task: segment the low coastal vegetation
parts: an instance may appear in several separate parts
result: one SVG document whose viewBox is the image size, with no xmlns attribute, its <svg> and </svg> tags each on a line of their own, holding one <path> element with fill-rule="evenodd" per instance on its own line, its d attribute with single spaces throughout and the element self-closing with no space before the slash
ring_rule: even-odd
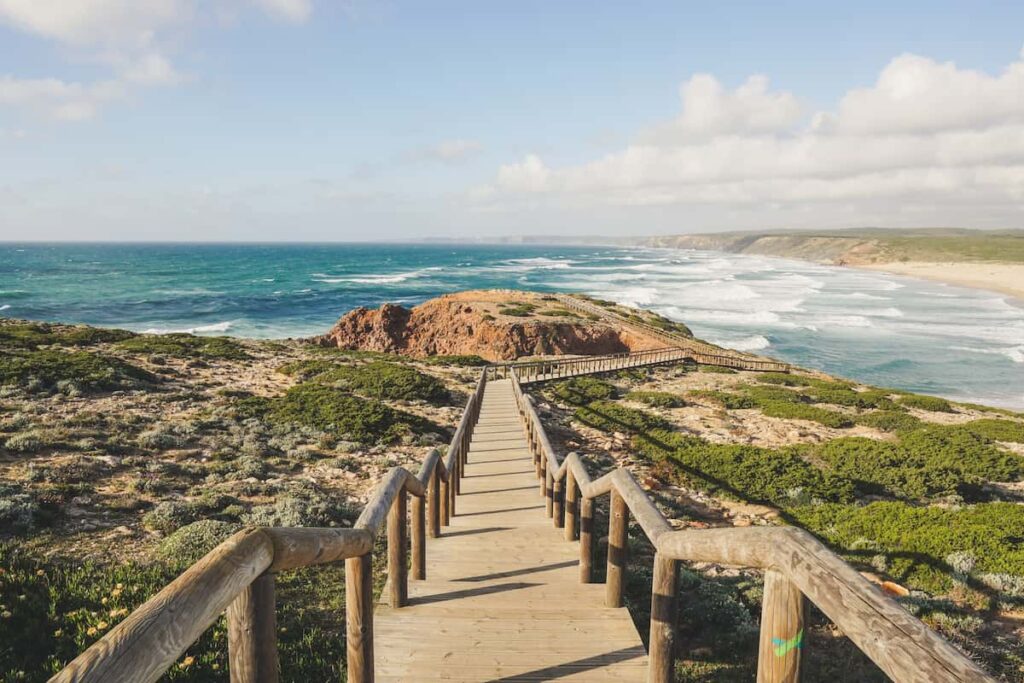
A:
<svg viewBox="0 0 1024 683">
<path fill-rule="evenodd" d="M 636 370 L 605 379 L 579 378 L 553 383 L 543 393 L 560 408 L 572 436 L 564 449 L 642 459 L 640 467 L 684 490 L 704 521 L 710 508 L 721 512 L 717 524 L 765 524 L 777 520 L 805 527 L 879 582 L 892 581 L 907 608 L 1008 680 L 1020 680 L 1024 649 L 1015 631 L 997 616 L 1024 606 L 1024 557 L 1020 542 L 1024 519 L 1019 486 L 1024 477 L 1024 421 L 1011 411 L 993 412 L 936 398 L 805 374 L 710 373 L 674 369 Z M 744 680 L 753 675 L 744 652 L 756 651 L 757 600 L 748 600 L 742 571 L 732 579 L 695 572 L 688 596 L 716 596 L 704 611 L 687 611 L 693 622 L 680 621 L 681 630 L 695 634 L 677 680 Z M 822 676 L 854 676 L 843 680 L 884 680 L 863 656 L 830 641 L 822 658 L 813 657 L 808 666 Z M 735 646 L 719 650 L 699 633 L 722 634 L 725 622 L 737 631 Z M 831 637 L 820 615 L 815 623 L 817 648 Z M 643 602 L 643 590 L 636 591 L 637 607 Z"/>
</svg>

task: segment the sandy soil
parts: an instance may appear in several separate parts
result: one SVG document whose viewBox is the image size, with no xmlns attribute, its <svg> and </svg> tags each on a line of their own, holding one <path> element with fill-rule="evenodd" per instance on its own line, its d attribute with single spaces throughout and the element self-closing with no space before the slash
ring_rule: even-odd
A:
<svg viewBox="0 0 1024 683">
<path fill-rule="evenodd" d="M 916 262 L 915 261 L 856 265 L 856 267 L 942 282 L 957 285 L 994 291 L 1010 295 L 1024 302 L 1024 264 L 976 263 L 956 263 Z"/>
</svg>

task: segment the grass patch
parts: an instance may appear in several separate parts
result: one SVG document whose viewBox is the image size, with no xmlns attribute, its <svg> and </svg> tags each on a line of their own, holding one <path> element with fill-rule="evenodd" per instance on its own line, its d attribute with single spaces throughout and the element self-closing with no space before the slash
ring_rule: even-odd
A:
<svg viewBox="0 0 1024 683">
<path fill-rule="evenodd" d="M 424 418 L 392 408 L 378 401 L 347 394 L 324 384 L 310 382 L 293 386 L 283 396 L 275 398 L 254 397 L 240 400 L 236 405 L 236 412 L 240 418 L 253 417 L 264 419 L 276 425 L 299 425 L 327 432 L 336 438 L 364 443 L 390 443 L 402 436 L 427 432 L 442 433 L 441 428 Z"/>
<path fill-rule="evenodd" d="M 652 460 L 658 461 L 666 459 L 680 466 L 689 480 L 706 490 L 724 493 L 744 500 L 775 504 L 784 507 L 799 501 L 821 500 L 830 501 L 848 501 L 853 499 L 853 485 L 844 478 L 822 470 L 803 459 L 797 449 L 772 450 L 749 445 L 727 444 L 713 444 L 697 437 L 687 436 L 663 429 L 643 433 L 635 440 L 639 452 Z"/>
<path fill-rule="evenodd" d="M 737 374 L 737 371 L 731 368 L 716 365 L 698 364 L 698 371 L 701 372 L 715 374 Z"/>
<path fill-rule="evenodd" d="M 75 347 L 122 341 L 134 337 L 134 333 L 125 330 L 98 328 L 86 326 L 58 326 L 45 323 L 18 323 L 0 324 L 0 345 L 15 349 L 32 350 L 41 346 L 58 345 Z"/>
<path fill-rule="evenodd" d="M 590 376 L 581 376 L 556 383 L 550 389 L 551 396 L 564 403 L 576 405 L 585 405 L 593 401 L 614 399 L 619 393 L 613 384 Z"/>
<path fill-rule="evenodd" d="M 457 355 L 443 355 L 431 356 L 424 358 L 421 362 L 430 365 L 462 367 L 482 367 L 490 364 L 490 362 L 478 355 L 472 354 L 461 354 Z"/>
<path fill-rule="evenodd" d="M 994 575 L 1024 576 L 1024 545 L 1019 542 L 1024 524 L 1024 506 L 1011 503 L 986 503 L 956 508 L 922 507 L 900 502 L 876 502 L 862 507 L 839 505 L 803 506 L 790 511 L 798 523 L 846 553 L 863 560 L 878 555 L 883 555 L 885 573 L 902 583 L 934 593 L 944 593 L 953 587 L 955 574 L 975 576 L 983 583 L 996 583 Z"/>
<path fill-rule="evenodd" d="M 811 379 L 803 376 L 783 373 L 761 373 L 754 378 L 758 383 L 778 385 L 793 387 L 803 387 L 811 385 Z"/>
<path fill-rule="evenodd" d="M 915 394 L 909 394 L 899 397 L 898 402 L 901 405 L 912 408 L 916 408 L 928 411 L 937 412 L 955 412 L 951 403 L 945 399 L 938 397 Z"/>
<path fill-rule="evenodd" d="M 436 404 L 446 402 L 449 398 L 449 392 L 439 379 L 409 366 L 382 361 L 374 361 L 364 364 L 339 366 L 314 376 L 313 380 L 320 383 L 340 386 L 368 397 L 380 400 L 421 400 Z"/>
<path fill-rule="evenodd" d="M 901 433 L 912 431 L 918 428 L 923 424 L 921 420 L 905 412 L 897 410 L 877 410 L 855 417 L 856 424 L 875 428 L 886 432 Z"/>
<path fill-rule="evenodd" d="M 540 308 L 536 305 L 528 302 L 506 302 L 498 304 L 498 312 L 504 315 L 516 317 L 530 317 Z"/>
<path fill-rule="evenodd" d="M 94 353 L 81 351 L 69 352 L 52 349 L 43 349 L 32 351 L 0 355 L 0 385 L 19 387 L 34 391 L 64 391 L 70 393 L 91 393 L 138 388 L 156 383 L 158 379 L 155 375 L 121 360 Z"/>
<path fill-rule="evenodd" d="M 657 429 L 671 429 L 671 424 L 663 418 L 645 411 L 622 406 L 612 401 L 602 400 L 597 400 L 580 407 L 574 413 L 574 417 L 577 421 L 599 430 L 607 432 L 626 432 L 636 434 L 642 434 Z"/>
<path fill-rule="evenodd" d="M 687 391 L 687 396 L 697 399 L 702 399 L 715 403 L 728 410 L 745 409 L 749 409 L 757 407 L 757 402 L 748 396 L 719 390 L 702 389 Z"/>
<path fill-rule="evenodd" d="M 841 429 L 853 426 L 854 421 L 850 416 L 834 411 L 814 406 L 783 401 L 764 400 L 757 401 L 757 405 L 765 416 L 777 418 L 806 420 L 815 422 L 831 428 Z"/>
<path fill-rule="evenodd" d="M 682 407 L 686 404 L 679 395 L 668 392 L 654 391 L 631 391 L 625 397 L 625 399 L 642 403 L 651 407 L 662 408 L 677 408 Z"/>
<path fill-rule="evenodd" d="M 993 419 L 980 419 L 961 425 L 962 428 L 983 438 L 993 441 L 1024 443 L 1024 423 L 1007 420 Z"/>
<path fill-rule="evenodd" d="M 235 341 L 226 337 L 202 337 L 181 333 L 158 335 L 141 335 L 120 342 L 117 346 L 128 351 L 151 355 L 162 355 L 181 358 L 219 359 L 226 360 L 244 360 L 250 357 L 243 347 Z"/>
</svg>

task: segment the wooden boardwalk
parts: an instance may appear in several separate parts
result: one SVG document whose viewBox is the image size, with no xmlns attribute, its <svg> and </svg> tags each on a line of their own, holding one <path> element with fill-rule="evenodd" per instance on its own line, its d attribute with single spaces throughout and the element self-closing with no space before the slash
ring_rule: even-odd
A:
<svg viewBox="0 0 1024 683">
<path fill-rule="evenodd" d="M 442 536 L 428 544 L 426 581 L 409 581 L 409 605 L 398 609 L 378 603 L 373 624 L 377 680 L 388 681 L 644 681 L 648 658 L 627 609 L 604 608 L 604 585 L 579 583 L 578 545 L 565 542 L 562 530 L 554 528 L 544 511 L 544 504 L 509 379 L 488 382 L 455 513 Z"/>
</svg>

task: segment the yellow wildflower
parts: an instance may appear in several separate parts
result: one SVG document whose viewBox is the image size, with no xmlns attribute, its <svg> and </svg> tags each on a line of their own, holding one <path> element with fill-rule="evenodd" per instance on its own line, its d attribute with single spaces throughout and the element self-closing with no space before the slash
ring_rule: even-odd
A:
<svg viewBox="0 0 1024 683">
<path fill-rule="evenodd" d="M 195 658 L 192 656 L 186 656 L 182 661 L 180 665 L 182 668 L 186 668 L 190 666 L 195 662 Z"/>
<path fill-rule="evenodd" d="M 45 571 L 42 569 L 38 569 L 36 573 L 37 576 L 45 576 Z"/>
<path fill-rule="evenodd" d="M 108 624 L 106 621 L 102 621 L 97 624 L 97 628 L 100 630 L 104 630 L 108 628 Z"/>
<path fill-rule="evenodd" d="M 96 635 L 97 631 L 98 630 L 94 627 L 89 627 L 86 632 L 87 636 L 92 636 Z"/>
<path fill-rule="evenodd" d="M 63 631 L 60 629 L 58 629 L 54 631 L 54 637 L 60 637 L 63 635 Z"/>
<path fill-rule="evenodd" d="M 108 598 L 107 597 L 103 597 L 101 600 L 101 604 L 105 604 L 104 605 L 108 602 Z"/>
</svg>

